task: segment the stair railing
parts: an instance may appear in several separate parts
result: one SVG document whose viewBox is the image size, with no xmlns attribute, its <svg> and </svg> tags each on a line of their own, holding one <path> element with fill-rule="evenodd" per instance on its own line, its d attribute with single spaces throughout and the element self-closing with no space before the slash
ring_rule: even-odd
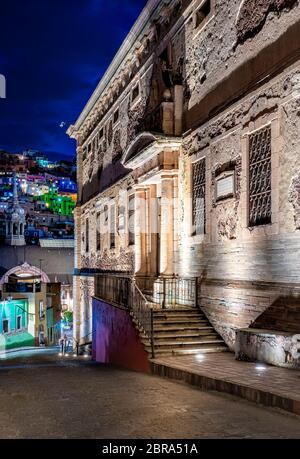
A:
<svg viewBox="0 0 300 459">
<path fill-rule="evenodd" d="M 153 302 L 159 304 L 164 309 L 177 307 L 179 305 L 193 307 L 198 307 L 198 278 L 194 277 L 183 277 L 175 275 L 167 277 L 162 276 L 157 278 L 150 277 L 137 277 L 136 280 L 140 289 L 145 292 L 153 296 Z"/>
<path fill-rule="evenodd" d="M 132 291 L 130 305 L 130 311 L 138 325 L 142 330 L 150 342 L 152 358 L 154 358 L 154 320 L 153 307 L 151 307 L 149 302 L 144 295 L 137 285 L 133 279 L 132 284 Z"/>
</svg>

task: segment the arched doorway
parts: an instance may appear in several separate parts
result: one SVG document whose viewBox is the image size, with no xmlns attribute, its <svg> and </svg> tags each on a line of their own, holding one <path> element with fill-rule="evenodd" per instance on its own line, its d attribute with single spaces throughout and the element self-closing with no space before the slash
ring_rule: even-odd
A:
<svg viewBox="0 0 300 459">
<path fill-rule="evenodd" d="M 47 274 L 43 271 L 38 268 L 27 263 L 23 264 L 15 267 L 6 272 L 0 281 L 0 290 L 3 285 L 3 284 L 8 283 L 9 279 L 10 276 L 14 275 L 21 278 L 37 277 L 41 277 L 41 282 L 44 283 L 50 283 L 50 280 Z"/>
</svg>

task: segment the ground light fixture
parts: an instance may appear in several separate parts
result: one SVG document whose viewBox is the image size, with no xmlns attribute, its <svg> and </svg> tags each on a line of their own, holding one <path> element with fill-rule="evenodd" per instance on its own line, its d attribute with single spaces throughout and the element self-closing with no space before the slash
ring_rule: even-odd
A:
<svg viewBox="0 0 300 459">
<path fill-rule="evenodd" d="M 196 359 L 198 362 L 202 362 L 206 359 L 205 358 L 204 354 L 199 353 L 199 354 L 196 355 Z"/>
<path fill-rule="evenodd" d="M 267 366 L 264 365 L 260 363 L 257 363 L 255 367 L 257 371 L 261 371 L 260 372 L 267 370 Z"/>
</svg>

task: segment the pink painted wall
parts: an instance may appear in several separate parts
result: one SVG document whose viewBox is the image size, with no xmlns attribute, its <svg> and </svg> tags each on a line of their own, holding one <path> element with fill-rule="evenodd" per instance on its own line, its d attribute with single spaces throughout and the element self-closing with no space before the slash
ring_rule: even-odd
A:
<svg viewBox="0 0 300 459">
<path fill-rule="evenodd" d="M 148 355 L 145 351 L 129 314 L 127 311 L 120 309 L 96 299 L 93 299 L 93 359 L 101 363 L 106 363 L 118 365 L 138 371 L 149 372 L 149 368 Z"/>
</svg>

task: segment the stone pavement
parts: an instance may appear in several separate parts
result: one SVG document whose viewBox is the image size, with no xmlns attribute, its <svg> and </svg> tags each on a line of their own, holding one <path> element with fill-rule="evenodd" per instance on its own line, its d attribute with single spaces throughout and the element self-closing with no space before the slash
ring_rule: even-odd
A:
<svg viewBox="0 0 300 459">
<path fill-rule="evenodd" d="M 104 365 L 96 364 L 84 359 L 75 360 L 71 357 L 60 359 L 56 356 L 42 354 L 0 363 L 0 438 L 58 438 L 133 439 L 137 438 L 160 439 L 188 438 L 192 439 L 215 438 L 300 438 L 300 417 L 290 414 L 286 414 L 281 411 L 261 407 L 235 397 L 203 392 L 197 389 L 152 375 L 123 370 Z"/>
<path fill-rule="evenodd" d="M 152 361 L 152 369 L 154 374 L 165 377 L 186 382 L 205 390 L 212 390 L 229 394 L 241 397 L 250 401 L 272 407 L 277 407 L 296 414 L 300 414 L 300 371 L 253 363 L 235 361 L 234 354 L 227 352 L 225 353 L 217 353 L 170 357 L 160 357 Z"/>
</svg>

